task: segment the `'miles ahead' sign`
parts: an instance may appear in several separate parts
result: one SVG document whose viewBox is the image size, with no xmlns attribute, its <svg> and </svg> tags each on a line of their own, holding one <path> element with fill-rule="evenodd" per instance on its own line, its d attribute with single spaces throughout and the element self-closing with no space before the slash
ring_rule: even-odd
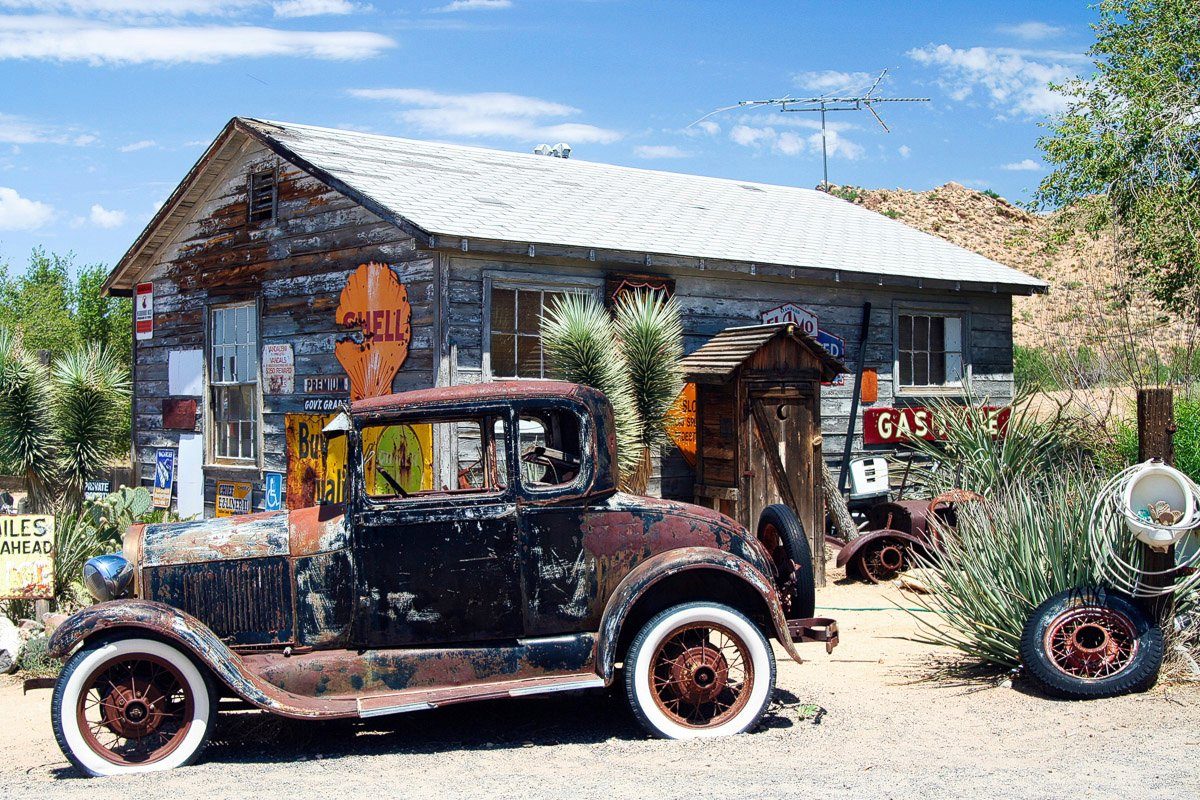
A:
<svg viewBox="0 0 1200 800">
<path fill-rule="evenodd" d="M 0 515 L 0 599 L 46 599 L 54 597 L 54 570 L 55 518 L 49 515 Z"/>
</svg>

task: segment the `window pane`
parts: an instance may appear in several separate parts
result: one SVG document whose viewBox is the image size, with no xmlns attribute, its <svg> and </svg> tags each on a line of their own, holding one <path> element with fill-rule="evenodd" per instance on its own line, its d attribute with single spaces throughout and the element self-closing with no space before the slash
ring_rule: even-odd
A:
<svg viewBox="0 0 1200 800">
<path fill-rule="evenodd" d="M 493 332 L 510 332 L 515 330 L 515 291 L 510 289 L 493 289 L 491 300 L 491 328 Z"/>
<path fill-rule="evenodd" d="M 899 318 L 899 346 L 901 350 L 912 350 L 912 338 L 913 317 L 910 315 L 901 315 Z"/>
<path fill-rule="evenodd" d="M 938 353 L 943 352 L 945 333 L 944 335 L 945 321 L 943 317 L 930 317 L 929 350 L 933 353 Z"/>
<path fill-rule="evenodd" d="M 916 352 L 914 355 L 914 365 L 913 384 L 920 386 L 928 385 L 929 381 L 928 352 Z"/>
<path fill-rule="evenodd" d="M 913 318 L 914 322 L 913 339 L 913 350 L 918 351 L 927 350 L 929 341 L 929 318 L 925 316 L 917 316 Z"/>
<path fill-rule="evenodd" d="M 491 454 L 484 451 L 482 433 L 490 420 L 463 419 L 419 424 L 389 424 L 365 426 L 361 433 L 363 473 L 362 490 L 371 497 L 403 503 L 406 497 L 420 498 L 436 494 L 452 494 L 463 492 L 495 491 L 497 487 L 491 465 Z M 432 443 L 443 439 L 457 442 L 457 449 L 451 457 L 456 473 L 451 486 L 436 485 L 428 471 L 432 469 Z"/>
<path fill-rule="evenodd" d="M 931 353 L 929 357 L 929 383 L 932 385 L 941 385 L 945 383 L 946 363 L 946 356 L 941 353 Z"/>
<path fill-rule="evenodd" d="M 497 419 L 494 424 L 493 433 L 494 463 L 494 479 L 497 487 L 506 487 L 508 483 L 507 454 L 507 438 L 505 421 Z"/>
<path fill-rule="evenodd" d="M 899 355 L 900 369 L 900 381 L 901 385 L 910 386 L 913 382 L 913 356 L 911 352 L 901 352 Z"/>
<path fill-rule="evenodd" d="M 523 482 L 531 489 L 547 489 L 572 483 L 578 477 L 581 465 L 581 442 L 578 419 L 573 413 L 560 411 L 549 411 L 520 419 L 521 431 L 520 447 Z"/>
<path fill-rule="evenodd" d="M 945 331 L 944 344 L 946 352 L 951 353 L 962 353 L 962 337 L 961 333 L 962 323 L 962 319 L 958 317 L 949 317 L 945 319 Z"/>
<path fill-rule="evenodd" d="M 541 361 L 541 341 L 539 336 L 520 335 L 517 341 L 518 352 L 517 375 L 521 377 L 539 378 L 543 377 Z"/>
<path fill-rule="evenodd" d="M 540 330 L 540 316 L 542 312 L 542 293 L 538 291 L 530 291 L 520 290 L 517 294 L 518 329 L 520 333 L 538 334 Z"/>
<path fill-rule="evenodd" d="M 516 375 L 516 337 L 511 334 L 498 334 L 493 332 L 491 339 L 491 370 L 493 375 L 501 377 L 510 377 Z"/>
<path fill-rule="evenodd" d="M 962 381 L 963 373 L 963 362 L 961 353 L 947 353 L 945 356 L 945 382 L 950 383 L 958 383 Z"/>
</svg>

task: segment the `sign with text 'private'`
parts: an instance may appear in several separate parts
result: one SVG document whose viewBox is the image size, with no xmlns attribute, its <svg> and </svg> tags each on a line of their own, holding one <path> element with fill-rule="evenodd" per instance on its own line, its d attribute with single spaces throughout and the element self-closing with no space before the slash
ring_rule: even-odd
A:
<svg viewBox="0 0 1200 800">
<path fill-rule="evenodd" d="M 0 519 L 0 600 L 15 599 L 48 599 L 54 596 L 55 518 L 49 515 L 2 515 Z"/>
</svg>

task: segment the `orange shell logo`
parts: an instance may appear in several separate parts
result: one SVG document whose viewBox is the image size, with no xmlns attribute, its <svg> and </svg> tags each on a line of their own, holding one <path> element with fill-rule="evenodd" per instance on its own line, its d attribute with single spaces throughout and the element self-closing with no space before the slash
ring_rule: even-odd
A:
<svg viewBox="0 0 1200 800">
<path fill-rule="evenodd" d="M 392 380 L 407 357 L 411 336 L 410 318 L 411 312 L 406 290 L 389 266 L 378 263 L 362 264 L 351 276 L 341 293 L 335 315 L 339 326 L 353 333 L 335 343 L 335 355 L 351 380 L 351 400 L 391 393 Z"/>
</svg>

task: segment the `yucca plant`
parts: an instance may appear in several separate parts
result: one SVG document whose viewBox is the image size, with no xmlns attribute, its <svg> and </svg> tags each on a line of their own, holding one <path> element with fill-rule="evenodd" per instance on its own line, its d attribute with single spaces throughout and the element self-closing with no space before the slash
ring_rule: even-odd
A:
<svg viewBox="0 0 1200 800">
<path fill-rule="evenodd" d="M 1100 576 L 1099 564 L 1087 537 L 1091 506 L 1104 478 L 1084 468 L 1063 468 L 1052 483 L 1036 476 L 1012 479 L 982 502 L 959 505 L 956 528 L 939 527 L 943 553 L 920 564 L 930 569 L 933 593 L 912 598 L 918 605 L 937 614 L 935 622 L 917 613 L 921 641 L 955 648 L 976 659 L 1006 669 L 1019 665 L 1019 641 L 1023 627 L 1033 609 L 1058 591 L 1095 584 Z"/>
<path fill-rule="evenodd" d="M 950 488 L 964 488 L 986 495 L 1002 490 L 1019 480 L 1027 482 L 1032 478 L 1055 480 L 1064 467 L 1081 467 L 1090 462 L 1079 422 L 1059 414 L 1050 419 L 1039 418 L 1032 411 L 1026 397 L 1018 396 L 1009 404 L 1010 413 L 1003 432 L 996 431 L 995 410 L 988 410 L 988 398 L 979 398 L 967 383 L 961 401 L 943 398 L 931 399 L 928 406 L 939 427 L 940 438 L 936 441 L 914 439 L 910 445 L 917 459 L 926 463 L 913 469 L 913 477 L 935 494 Z"/>
<path fill-rule="evenodd" d="M 47 372 L 34 355 L 24 350 L 18 337 L 8 330 L 0 330 L 0 461 L 6 469 L 23 477 L 31 508 L 38 511 L 48 509 L 55 497 L 55 459 L 57 440 L 52 409 L 52 388 Z"/>
<path fill-rule="evenodd" d="M 57 466 L 64 500 L 68 507 L 76 507 L 82 500 L 85 482 L 112 452 L 113 433 L 120 425 L 123 402 L 129 391 L 129 381 L 124 369 L 114 355 L 93 343 L 62 355 L 54 362 L 51 373 L 54 400 L 53 413 L 59 440 Z"/>
<path fill-rule="evenodd" d="M 641 424 L 628 366 L 620 348 L 610 315 L 598 302 L 587 296 L 572 293 L 561 296 L 548 307 L 541 320 L 542 345 L 552 373 L 557 378 L 593 387 L 605 393 L 612 405 L 617 438 L 618 465 L 622 475 L 629 475 L 636 469 L 640 456 Z"/>
</svg>

